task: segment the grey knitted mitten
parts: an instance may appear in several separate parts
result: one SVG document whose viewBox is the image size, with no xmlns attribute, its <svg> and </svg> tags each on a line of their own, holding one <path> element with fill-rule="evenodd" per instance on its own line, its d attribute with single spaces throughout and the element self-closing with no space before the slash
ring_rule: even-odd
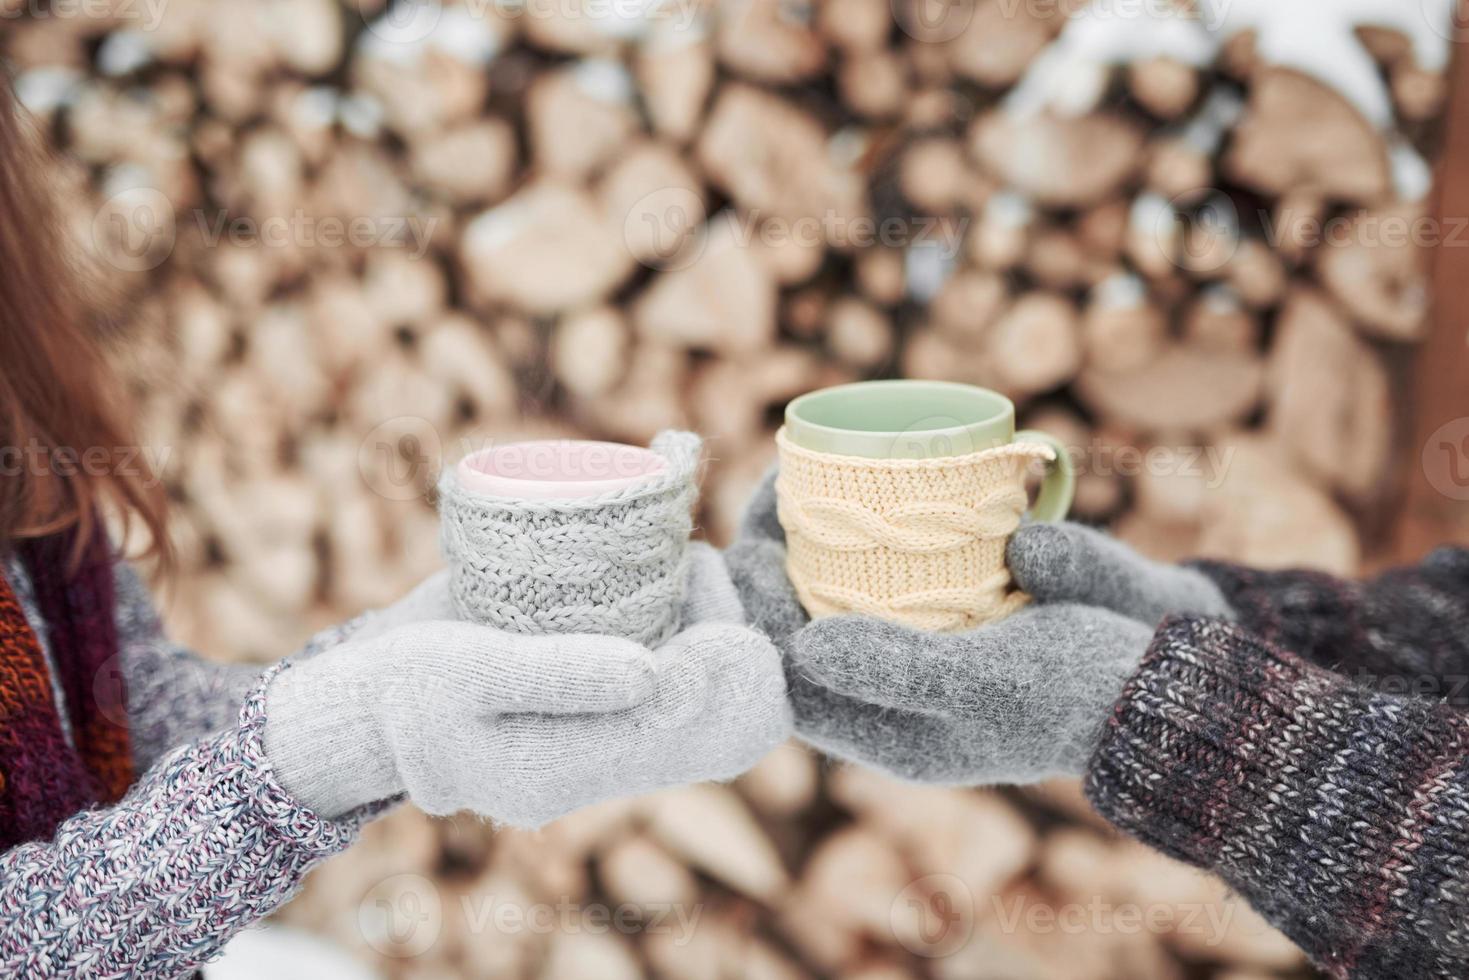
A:
<svg viewBox="0 0 1469 980">
<path fill-rule="evenodd" d="M 331 817 L 403 792 L 433 815 L 469 810 L 505 823 L 532 827 L 594 802 L 699 780 L 731 778 L 748 768 L 790 735 L 791 717 L 778 653 L 765 638 L 745 627 L 734 588 L 717 553 L 701 544 L 690 549 L 681 615 L 688 627 L 654 651 L 621 638 L 590 635 L 520 636 L 485 626 L 434 618 L 453 611 L 445 573 L 434 576 L 390 610 L 370 615 L 344 643 L 279 673 L 268 692 L 265 749 L 283 785 L 308 806 Z"/>
<path fill-rule="evenodd" d="M 440 482 L 441 539 L 450 570 L 451 595 L 460 617 L 520 634 L 591 633 L 621 636 L 649 646 L 664 642 L 678 626 L 677 609 L 683 583 L 684 556 L 692 526 L 691 510 L 697 491 L 695 477 L 701 442 L 692 432 L 664 432 L 649 447 L 665 459 L 663 473 L 639 485 L 588 499 L 532 501 L 487 495 L 459 487 L 451 467 Z"/>
<path fill-rule="evenodd" d="M 1133 620 L 1092 606 L 1030 606 L 999 622 L 958 635 L 923 632 L 884 621 L 855 617 L 819 619 L 797 633 L 791 651 L 791 670 L 802 682 L 790 684 L 800 734 L 830 754 L 870 764 L 905 779 L 955 784 L 1029 783 L 1056 776 L 1081 775 L 1117 698 L 1146 649 L 1153 631 Z"/>
<path fill-rule="evenodd" d="M 1007 560 L 1017 585 L 1039 602 L 1069 602 L 1104 607 L 1155 628 L 1167 615 L 1193 615 L 1234 619 L 1234 614 L 1219 587 L 1199 570 L 1150 560 L 1109 535 L 1076 523 L 1058 524 L 1030 523 L 1021 527 L 1012 537 L 1007 549 Z"/>
<path fill-rule="evenodd" d="M 809 621 L 785 576 L 784 538 L 776 519 L 772 476 L 766 479 L 747 510 L 738 541 L 725 555 L 752 625 L 766 632 L 783 651 L 798 735 L 834 756 L 870 765 L 905 779 L 955 784 L 1027 783 L 1058 775 L 1080 775 L 1126 680 L 1146 650 L 1153 629 L 1109 610 L 1073 604 L 1033 605 L 997 623 L 957 635 L 923 632 L 880 620 L 842 616 Z"/>
</svg>

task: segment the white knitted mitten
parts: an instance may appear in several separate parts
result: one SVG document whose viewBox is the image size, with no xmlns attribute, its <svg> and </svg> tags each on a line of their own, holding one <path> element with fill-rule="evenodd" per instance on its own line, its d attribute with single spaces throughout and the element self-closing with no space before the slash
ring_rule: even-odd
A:
<svg viewBox="0 0 1469 980">
<path fill-rule="evenodd" d="M 308 806 L 332 817 L 405 791 L 426 812 L 444 815 L 466 809 L 507 824 L 534 827 L 592 802 L 694 781 L 732 778 L 788 737 L 792 723 L 779 654 L 763 636 L 743 626 L 739 602 L 717 554 L 701 544 L 690 557 L 682 613 L 685 629 L 652 651 L 626 639 L 589 635 L 519 636 L 484 626 L 434 617 L 452 608 L 442 574 L 431 579 L 397 606 L 373 617 L 342 645 L 281 672 L 268 693 L 265 747 L 282 783 Z"/>
</svg>

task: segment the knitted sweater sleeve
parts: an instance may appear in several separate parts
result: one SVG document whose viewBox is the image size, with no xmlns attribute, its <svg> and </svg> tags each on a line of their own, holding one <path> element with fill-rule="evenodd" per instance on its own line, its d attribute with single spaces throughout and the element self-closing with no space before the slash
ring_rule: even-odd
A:
<svg viewBox="0 0 1469 980">
<path fill-rule="evenodd" d="M 1113 824 L 1165 853 L 1218 874 L 1304 950 L 1332 977 L 1408 980 L 1469 977 L 1469 714 L 1440 700 L 1379 693 L 1298 657 L 1232 623 L 1195 619 L 1166 620 L 1121 697 L 1087 773 L 1086 788 L 1094 807 Z"/>
<path fill-rule="evenodd" d="M 228 939 L 290 899 L 311 866 L 351 845 L 366 814 L 331 822 L 302 807 L 278 784 L 261 746 L 267 676 L 245 700 L 236 726 L 175 750 L 151 769 L 117 805 L 75 815 L 60 826 L 52 840 L 18 846 L 0 856 L 0 975 L 33 978 L 88 976 L 170 978 L 187 976 L 218 952 Z"/>
<path fill-rule="evenodd" d="M 1198 562 L 1195 566 L 1218 585 L 1241 622 L 1256 634 L 1315 663 L 1335 669 L 1385 693 L 1424 696 L 1469 707 L 1469 548 L 1442 548 L 1417 566 L 1393 570 L 1359 583 L 1308 570 L 1264 571 L 1216 562 Z"/>
<path fill-rule="evenodd" d="M 172 749 L 233 727 L 243 702 L 265 668 L 257 664 L 228 664 L 212 661 L 168 639 L 146 586 L 132 568 L 120 562 L 116 567 L 116 612 L 120 673 L 126 689 L 126 709 L 135 764 L 140 771 L 150 768 Z M 359 619 L 321 633 L 293 659 L 299 659 L 339 642 L 359 624 Z"/>
</svg>

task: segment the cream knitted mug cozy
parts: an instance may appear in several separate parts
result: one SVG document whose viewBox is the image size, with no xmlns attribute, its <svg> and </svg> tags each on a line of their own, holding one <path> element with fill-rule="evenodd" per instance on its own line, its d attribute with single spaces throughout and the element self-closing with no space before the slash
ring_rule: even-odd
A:
<svg viewBox="0 0 1469 980">
<path fill-rule="evenodd" d="M 635 485 L 585 499 L 529 500 L 480 493 L 461 487 L 451 467 L 440 482 L 441 539 L 450 570 L 450 593 L 457 610 L 465 618 L 516 633 L 590 633 L 620 636 L 654 647 L 675 633 L 684 579 L 684 560 L 691 531 L 701 439 L 690 432 L 660 433 L 649 448 L 665 459 L 662 471 Z"/>
<path fill-rule="evenodd" d="M 1018 526 L 1026 508 L 1025 469 L 1034 460 L 1053 460 L 1056 451 L 1043 444 L 1019 442 L 959 456 L 930 459 L 877 459 L 821 453 L 795 445 L 782 429 L 777 435 L 780 463 L 776 485 L 779 518 L 787 537 L 787 573 L 804 607 L 814 617 L 850 613 L 878 617 L 926 630 L 951 631 L 966 629 L 1006 616 L 1028 601 L 1023 593 L 1012 591 L 1005 561 L 1006 541 Z"/>
</svg>

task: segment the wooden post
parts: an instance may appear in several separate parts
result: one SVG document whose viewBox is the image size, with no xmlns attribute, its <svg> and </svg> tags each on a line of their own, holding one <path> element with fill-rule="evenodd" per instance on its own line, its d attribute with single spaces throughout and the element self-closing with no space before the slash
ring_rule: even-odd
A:
<svg viewBox="0 0 1469 980">
<path fill-rule="evenodd" d="M 1396 532 L 1396 550 L 1400 560 L 1415 561 L 1441 543 L 1469 544 L 1469 239 L 1464 232 L 1469 228 L 1469 58 L 1459 45 L 1452 69 L 1445 144 L 1438 167 L 1434 210 L 1442 235 L 1430 262 L 1434 305 L 1431 332 L 1420 349 L 1412 380 L 1412 442 L 1410 446 L 1411 473 Z M 1461 0 L 1459 24 L 1469 23 L 1469 0 Z"/>
</svg>

